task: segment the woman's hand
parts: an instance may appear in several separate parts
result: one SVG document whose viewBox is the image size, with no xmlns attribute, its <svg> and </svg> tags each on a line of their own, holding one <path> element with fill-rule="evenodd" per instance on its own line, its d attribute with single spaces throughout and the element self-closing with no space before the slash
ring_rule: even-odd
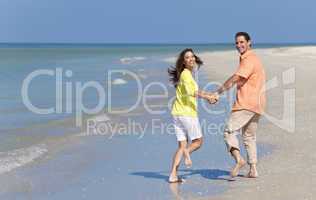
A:
<svg viewBox="0 0 316 200">
<path fill-rule="evenodd" d="M 210 104 L 214 104 L 218 102 L 219 98 L 219 95 L 216 93 L 210 93 L 207 97 L 207 99 Z"/>
<path fill-rule="evenodd" d="M 206 92 L 201 90 L 197 90 L 199 91 L 196 91 L 194 96 L 197 97 L 206 99 L 210 104 L 214 104 L 218 102 L 219 98 L 219 97 L 218 93 L 214 93 Z"/>
</svg>

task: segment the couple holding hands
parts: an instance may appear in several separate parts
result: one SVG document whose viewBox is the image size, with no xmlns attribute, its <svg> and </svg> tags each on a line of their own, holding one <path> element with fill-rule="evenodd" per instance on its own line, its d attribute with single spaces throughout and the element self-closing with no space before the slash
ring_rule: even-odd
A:
<svg viewBox="0 0 316 200">
<path fill-rule="evenodd" d="M 253 178 L 259 177 L 256 167 L 257 159 L 256 134 L 259 118 L 263 114 L 265 105 L 265 95 L 264 91 L 265 77 L 265 73 L 260 60 L 251 49 L 251 40 L 249 34 L 245 32 L 238 32 L 235 36 L 235 46 L 240 55 L 240 60 L 239 65 L 235 73 L 220 87 L 213 93 L 200 90 L 192 75 L 194 68 L 203 64 L 202 60 L 194 54 L 193 49 L 184 49 L 179 55 L 175 67 L 168 69 L 170 80 L 174 85 L 176 89 L 176 98 L 173 104 L 171 113 L 173 117 L 176 137 L 178 142 L 178 148 L 173 157 L 172 166 L 169 178 L 170 183 L 180 182 L 182 181 L 176 174 L 183 156 L 186 167 L 189 167 L 193 164 L 190 158 L 190 154 L 200 148 L 203 142 L 203 138 L 197 112 L 197 98 L 202 98 L 213 104 L 217 102 L 221 94 L 235 85 L 237 85 L 236 101 L 233 106 L 232 111 L 224 129 L 224 138 L 228 151 L 232 156 L 236 163 L 230 172 L 231 177 L 236 177 L 240 169 L 246 165 L 245 159 L 241 156 L 237 134 L 241 132 L 243 143 L 247 152 L 247 161 L 249 165 L 249 171 L 246 177 Z M 187 143 L 190 139 L 191 143 Z"/>
</svg>

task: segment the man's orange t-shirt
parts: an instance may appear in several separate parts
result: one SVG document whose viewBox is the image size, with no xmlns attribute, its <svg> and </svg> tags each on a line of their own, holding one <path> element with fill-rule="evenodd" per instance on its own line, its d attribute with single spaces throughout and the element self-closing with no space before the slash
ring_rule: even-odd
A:
<svg viewBox="0 0 316 200">
<path fill-rule="evenodd" d="M 249 50 L 240 56 L 240 63 L 238 68 L 235 74 L 240 76 L 246 79 L 246 82 L 242 85 L 237 85 L 237 96 L 236 101 L 232 109 L 233 111 L 245 109 L 259 114 L 263 114 L 265 107 L 266 102 L 265 91 L 265 83 L 266 79 L 264 69 L 261 62 L 252 50 Z"/>
</svg>

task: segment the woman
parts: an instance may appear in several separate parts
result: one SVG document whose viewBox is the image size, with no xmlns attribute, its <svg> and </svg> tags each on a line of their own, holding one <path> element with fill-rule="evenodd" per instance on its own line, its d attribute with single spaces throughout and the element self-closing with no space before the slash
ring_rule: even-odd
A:
<svg viewBox="0 0 316 200">
<path fill-rule="evenodd" d="M 178 143 L 178 148 L 175 153 L 173 159 L 172 166 L 169 178 L 169 183 L 181 182 L 177 175 L 177 170 L 183 155 L 184 155 L 186 167 L 190 167 L 192 164 L 190 157 L 190 153 L 200 148 L 203 142 L 203 138 L 197 112 L 197 97 L 203 98 L 213 102 L 217 99 L 205 92 L 198 89 L 198 86 L 192 75 L 196 67 L 200 67 L 203 63 L 201 59 L 194 54 L 193 50 L 188 48 L 183 50 L 180 54 L 176 62 L 176 66 L 168 69 L 170 80 L 176 88 L 176 98 L 173 104 L 171 113 L 173 117 L 176 136 Z M 188 138 L 192 141 L 188 147 Z"/>
</svg>

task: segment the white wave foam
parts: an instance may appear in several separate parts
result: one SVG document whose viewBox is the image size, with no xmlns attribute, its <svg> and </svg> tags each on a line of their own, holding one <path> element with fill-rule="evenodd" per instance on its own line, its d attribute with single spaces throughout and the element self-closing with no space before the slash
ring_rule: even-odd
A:
<svg viewBox="0 0 316 200">
<path fill-rule="evenodd" d="M 111 120 L 109 116 L 108 115 L 104 113 L 105 114 L 102 114 L 92 117 L 88 119 L 89 123 L 93 123 L 92 124 L 93 129 L 92 127 L 91 129 L 87 128 L 86 132 L 82 132 L 76 135 L 77 136 L 81 137 L 84 136 L 94 135 L 98 135 L 98 134 L 95 128 L 96 124 L 101 123 L 107 122 Z"/>
<path fill-rule="evenodd" d="M 129 64 L 133 63 L 137 61 L 145 60 L 147 58 L 143 57 L 139 57 L 141 56 L 137 57 L 125 57 L 120 59 L 120 62 L 123 64 Z"/>
<path fill-rule="evenodd" d="M 176 61 L 176 57 L 167 57 L 169 58 L 164 58 L 163 61 L 169 63 L 175 63 Z"/>
<path fill-rule="evenodd" d="M 6 152 L 0 152 L 0 174 L 8 172 L 14 169 L 22 166 L 33 161 L 38 158 L 44 154 L 48 151 L 44 144 L 39 144 L 41 145 L 36 145 L 26 148 L 18 149 Z"/>
<path fill-rule="evenodd" d="M 134 57 L 135 60 L 145 60 L 147 58 L 143 57 Z"/>
<path fill-rule="evenodd" d="M 126 80 L 119 78 L 118 78 L 112 81 L 113 86 L 114 85 L 120 85 L 125 84 L 128 82 Z"/>
<path fill-rule="evenodd" d="M 108 115 L 104 114 L 100 115 L 98 115 L 95 117 L 90 119 L 97 121 L 98 122 L 103 122 L 111 120 L 110 119 Z"/>
</svg>

